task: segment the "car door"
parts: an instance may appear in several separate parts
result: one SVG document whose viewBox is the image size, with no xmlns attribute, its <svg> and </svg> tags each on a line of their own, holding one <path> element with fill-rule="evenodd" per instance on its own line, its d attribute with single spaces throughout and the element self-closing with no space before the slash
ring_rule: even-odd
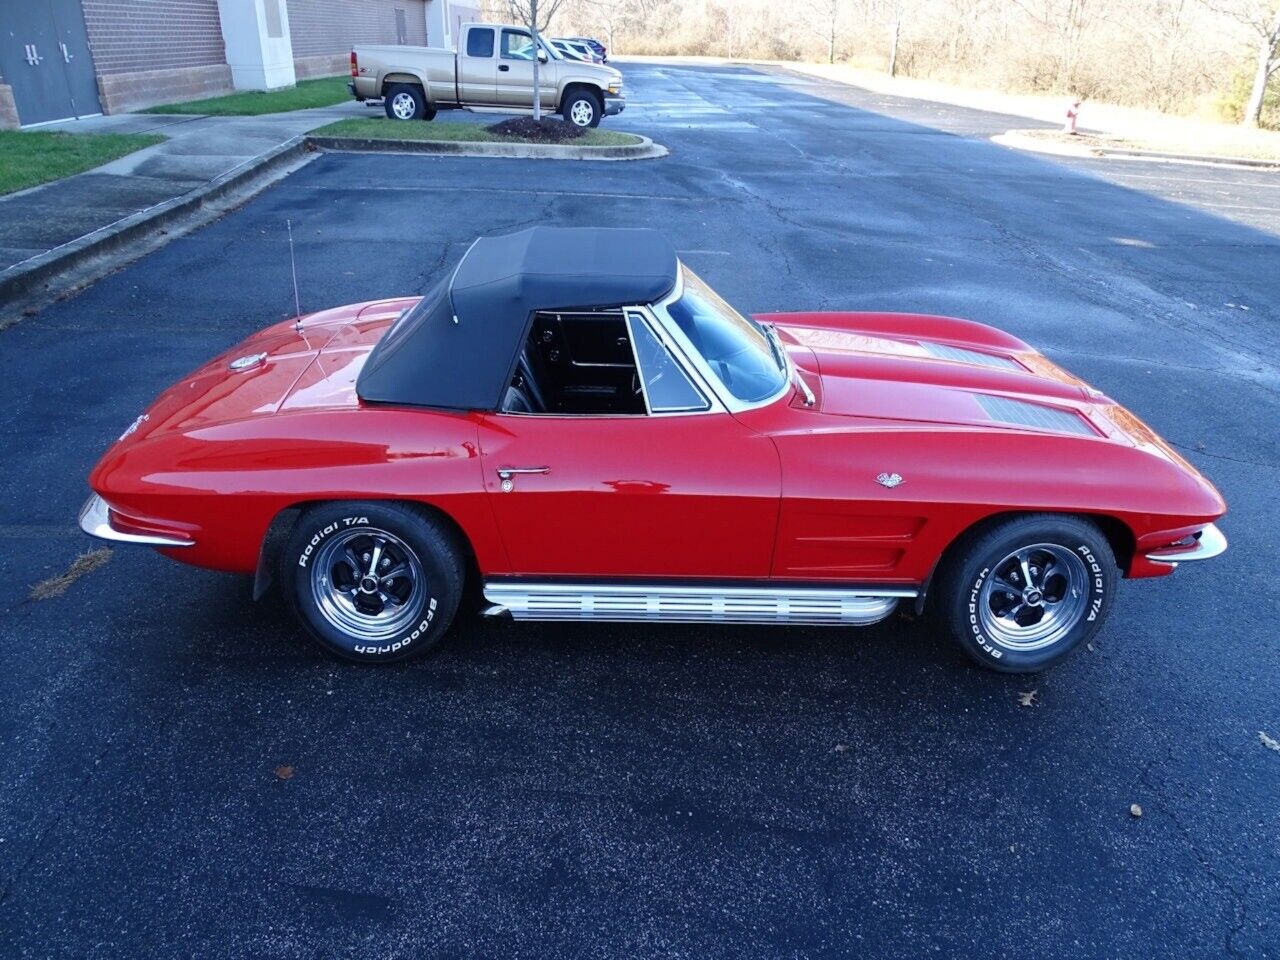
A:
<svg viewBox="0 0 1280 960">
<path fill-rule="evenodd" d="M 533 93 L 534 45 L 530 32 L 520 29 L 502 28 L 496 78 L 497 88 L 497 104 L 531 108 Z M 556 71 L 551 62 L 540 64 L 540 82 L 543 107 L 548 108 L 554 105 Z"/>
<path fill-rule="evenodd" d="M 490 105 L 497 102 L 497 92 L 498 60 L 496 56 L 496 32 L 493 27 L 473 26 L 468 28 L 462 51 L 458 58 L 458 95 L 462 104 Z"/>
<path fill-rule="evenodd" d="M 778 518 L 781 479 L 777 449 L 768 437 L 749 429 L 718 405 L 672 355 L 670 344 L 639 313 L 628 317 L 640 357 L 648 413 L 636 415 L 537 415 L 499 412 L 485 415 L 479 431 L 483 477 L 514 575 L 613 578 L 765 579 L 769 574 Z"/>
</svg>

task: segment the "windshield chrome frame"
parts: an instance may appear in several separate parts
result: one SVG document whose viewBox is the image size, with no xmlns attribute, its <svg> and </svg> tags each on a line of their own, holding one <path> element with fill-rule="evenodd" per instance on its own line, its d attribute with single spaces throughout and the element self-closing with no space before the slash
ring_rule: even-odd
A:
<svg viewBox="0 0 1280 960">
<path fill-rule="evenodd" d="M 696 370 L 698 377 L 714 394 L 726 410 L 732 413 L 742 412 L 768 406 L 787 396 L 794 387 L 794 378 L 797 374 L 792 360 L 784 347 L 782 354 L 785 365 L 781 387 L 771 395 L 756 401 L 747 402 L 736 397 L 720 379 L 671 316 L 667 307 L 680 299 L 684 291 L 683 273 L 687 268 L 684 262 L 677 260 L 676 284 L 668 295 L 653 305 L 650 311 L 660 326 L 683 355 L 686 365 Z M 759 326 L 759 322 L 743 314 L 750 322 Z M 769 334 L 762 330 L 761 334 L 770 342 Z M 769 353 L 773 353 L 772 342 Z"/>
</svg>

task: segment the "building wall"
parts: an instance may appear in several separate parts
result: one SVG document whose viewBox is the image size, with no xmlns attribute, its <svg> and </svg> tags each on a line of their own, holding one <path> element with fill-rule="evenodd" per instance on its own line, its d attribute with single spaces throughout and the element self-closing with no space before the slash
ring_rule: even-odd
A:
<svg viewBox="0 0 1280 960">
<path fill-rule="evenodd" d="M 226 59 L 216 0 L 81 0 L 104 111 L 114 113 L 158 103 L 218 95 L 232 90 L 231 75 Z"/>
<path fill-rule="evenodd" d="M 425 0 L 288 0 L 288 13 L 296 72 L 299 79 L 345 72 L 348 68 L 350 50 L 354 44 L 394 44 L 398 42 L 396 9 L 404 11 L 405 42 L 411 45 L 426 45 L 426 27 Z"/>
</svg>

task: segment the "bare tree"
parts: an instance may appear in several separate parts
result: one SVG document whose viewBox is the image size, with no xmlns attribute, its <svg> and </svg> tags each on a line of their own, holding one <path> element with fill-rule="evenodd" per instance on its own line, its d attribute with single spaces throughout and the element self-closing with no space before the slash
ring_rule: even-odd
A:
<svg viewBox="0 0 1280 960">
<path fill-rule="evenodd" d="M 809 18 L 814 24 L 815 28 L 821 32 L 827 43 L 827 55 L 829 64 L 834 64 L 837 36 L 844 0 L 809 0 L 807 5 Z"/>
<path fill-rule="evenodd" d="M 1260 125 L 1267 87 L 1271 77 L 1280 70 L 1280 2 L 1276 0 L 1208 0 L 1208 6 L 1218 12 L 1226 14 L 1246 26 L 1257 39 L 1257 44 L 1254 74 L 1249 95 L 1241 121 L 1244 126 L 1256 128 Z"/>
<path fill-rule="evenodd" d="M 896 77 L 898 70 L 899 50 L 902 26 L 906 11 L 908 0 L 888 0 L 887 6 L 890 25 L 890 49 L 888 61 L 888 72 L 891 77 Z"/>
<path fill-rule="evenodd" d="M 565 0 L 507 0 L 508 10 L 513 19 L 529 28 L 533 42 L 533 115 L 536 123 L 542 118 L 541 106 L 540 66 L 543 49 L 540 38 L 540 32 L 546 29 L 557 11 L 563 4 Z"/>
</svg>

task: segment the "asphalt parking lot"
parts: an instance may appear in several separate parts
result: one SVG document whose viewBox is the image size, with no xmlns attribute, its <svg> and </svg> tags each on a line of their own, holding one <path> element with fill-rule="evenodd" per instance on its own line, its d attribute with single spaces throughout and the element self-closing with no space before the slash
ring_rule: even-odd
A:
<svg viewBox="0 0 1280 960">
<path fill-rule="evenodd" d="M 1275 571 L 1280 453 L 1280 179 L 1260 172 L 1121 161 L 1062 160 L 1015 153 L 985 138 L 1028 122 L 735 67 L 625 65 L 632 103 L 615 128 L 647 132 L 673 149 L 667 160 L 603 164 L 326 154 L 244 207 L 0 333 L 0 912 L 0 955 L 18 957 L 325 956 L 1269 957 L 1280 951 L 1280 758 L 1259 733 L 1280 740 L 1280 587 Z M 897 621 L 860 631 L 463 622 L 437 655 L 396 668 L 362 669 L 328 660 L 299 635 L 277 602 L 250 603 L 248 583 L 126 549 L 52 599 L 29 600 L 30 585 L 64 570 L 88 545 L 73 523 L 91 464 L 158 391 L 205 358 L 293 309 L 284 221 L 292 219 L 304 310 L 420 290 L 477 235 L 539 223 L 659 226 L 698 272 L 743 310 L 877 308 L 961 314 L 1009 329 L 1137 412 L 1213 479 L 1229 502 L 1227 555 L 1162 580 L 1126 583 L 1097 645 L 1043 677 L 1003 677 L 974 670 L 925 624 Z"/>
</svg>

